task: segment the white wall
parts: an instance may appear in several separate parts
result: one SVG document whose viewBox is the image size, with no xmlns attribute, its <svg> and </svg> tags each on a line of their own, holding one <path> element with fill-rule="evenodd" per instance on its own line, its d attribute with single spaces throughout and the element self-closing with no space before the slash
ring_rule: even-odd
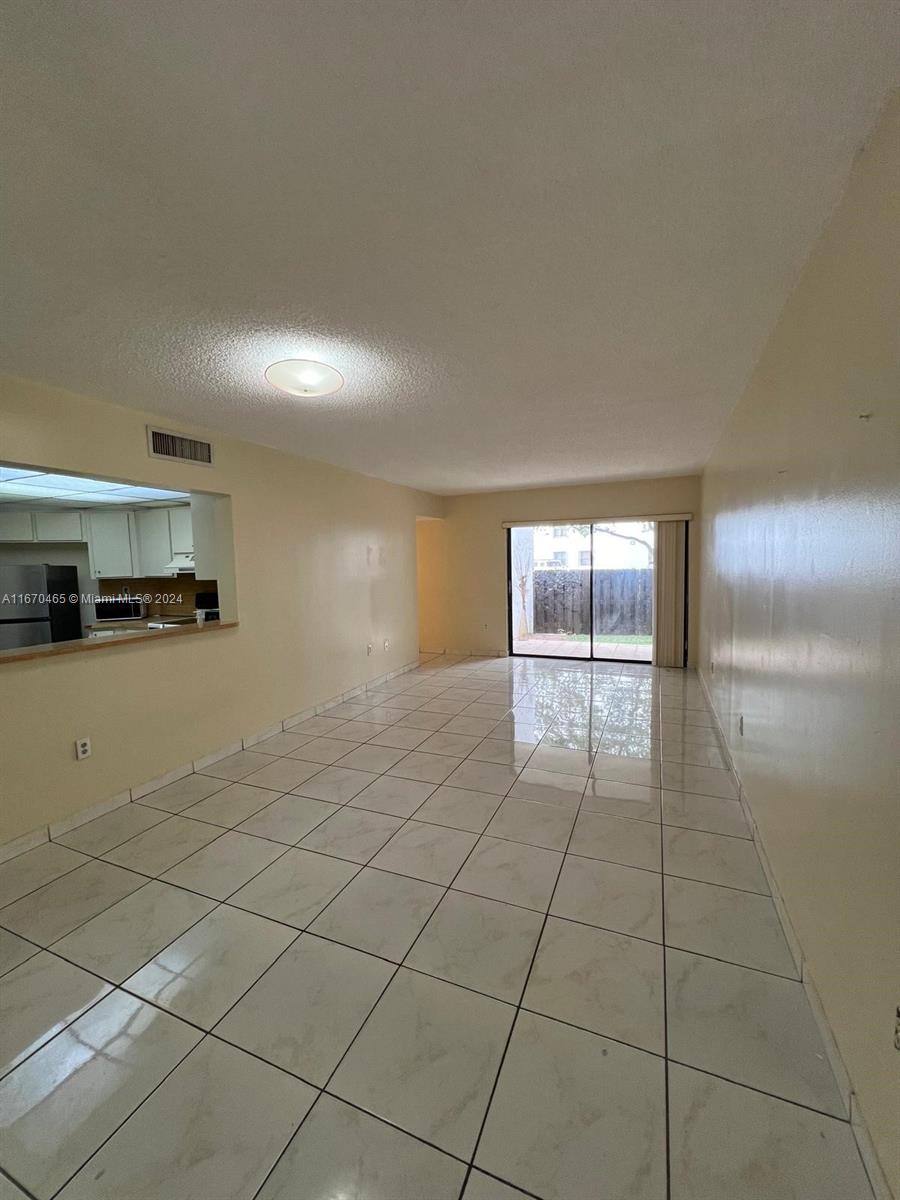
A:
<svg viewBox="0 0 900 1200">
<path fill-rule="evenodd" d="M 703 478 L 702 666 L 782 895 L 884 1166 L 900 1196 L 900 1070 L 892 1042 L 900 985 L 900 870 L 900 773 L 897 766 L 900 713 L 900 381 L 896 319 L 900 212 L 900 101 L 896 97 L 858 160 L 842 202 L 818 244 Z"/>
</svg>

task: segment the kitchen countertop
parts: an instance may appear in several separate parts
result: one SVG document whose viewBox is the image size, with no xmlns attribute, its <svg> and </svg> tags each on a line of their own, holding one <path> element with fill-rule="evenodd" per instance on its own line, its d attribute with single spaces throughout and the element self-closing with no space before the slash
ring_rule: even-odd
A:
<svg viewBox="0 0 900 1200">
<path fill-rule="evenodd" d="M 102 631 L 106 630 L 130 632 L 145 630 L 149 627 L 150 623 L 158 623 L 162 621 L 184 624 L 192 624 L 197 622 L 193 614 L 177 613 L 146 616 L 145 618 L 117 621 L 97 621 L 84 624 L 85 633 Z"/>
<path fill-rule="evenodd" d="M 237 628 L 239 623 L 235 621 L 213 621 L 201 625 L 194 623 L 161 629 L 121 629 L 108 637 L 84 638 L 66 642 L 50 643 L 19 649 L 0 651 L 0 666 L 55 657 L 63 655 L 106 650 L 124 645 L 181 637 L 213 634 L 218 631 Z"/>
</svg>

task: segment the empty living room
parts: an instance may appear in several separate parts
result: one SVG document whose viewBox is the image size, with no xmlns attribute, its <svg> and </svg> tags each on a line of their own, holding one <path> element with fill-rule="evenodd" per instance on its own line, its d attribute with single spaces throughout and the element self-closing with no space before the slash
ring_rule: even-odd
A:
<svg viewBox="0 0 900 1200">
<path fill-rule="evenodd" d="M 107 0 L 8 0 L 0 17 L 4 191 L 0 269 L 0 1200 L 900 1200 L 900 6 L 888 0 Z"/>
</svg>

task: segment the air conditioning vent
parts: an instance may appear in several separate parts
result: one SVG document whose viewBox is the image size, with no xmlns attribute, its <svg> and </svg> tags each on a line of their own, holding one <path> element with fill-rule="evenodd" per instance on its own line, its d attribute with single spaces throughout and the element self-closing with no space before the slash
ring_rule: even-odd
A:
<svg viewBox="0 0 900 1200">
<path fill-rule="evenodd" d="M 210 443 L 189 437 L 183 434 L 147 426 L 148 450 L 151 457 L 211 466 L 213 462 L 213 451 Z"/>
</svg>

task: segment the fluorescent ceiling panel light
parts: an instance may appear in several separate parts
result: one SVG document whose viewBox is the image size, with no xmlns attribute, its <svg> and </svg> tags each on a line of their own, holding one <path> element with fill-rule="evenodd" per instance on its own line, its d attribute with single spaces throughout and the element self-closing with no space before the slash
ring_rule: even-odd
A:
<svg viewBox="0 0 900 1200">
<path fill-rule="evenodd" d="M 119 489 L 122 485 L 117 483 L 97 480 L 75 476 L 48 473 L 40 477 L 39 482 L 44 486 L 66 492 L 99 492 Z"/>
<path fill-rule="evenodd" d="M 185 492 L 174 491 L 135 486 L 116 488 L 115 495 L 140 500 L 163 500 L 188 499 L 190 494 Z"/>
<path fill-rule="evenodd" d="M 11 481 L 0 483 L 0 494 L 18 496 L 24 498 L 35 498 L 39 497 L 54 498 L 70 494 L 61 492 L 57 490 L 28 482 Z"/>
<path fill-rule="evenodd" d="M 0 466 L 0 482 L 10 481 L 22 478 L 32 477 L 42 474 L 40 472 L 14 467 L 6 467 Z"/>
<path fill-rule="evenodd" d="M 100 506 L 100 505 L 133 503 L 132 498 L 113 492 L 85 492 L 81 493 L 73 492 L 74 493 L 56 494 L 64 497 L 67 503 L 74 503 L 78 505 Z"/>
</svg>

